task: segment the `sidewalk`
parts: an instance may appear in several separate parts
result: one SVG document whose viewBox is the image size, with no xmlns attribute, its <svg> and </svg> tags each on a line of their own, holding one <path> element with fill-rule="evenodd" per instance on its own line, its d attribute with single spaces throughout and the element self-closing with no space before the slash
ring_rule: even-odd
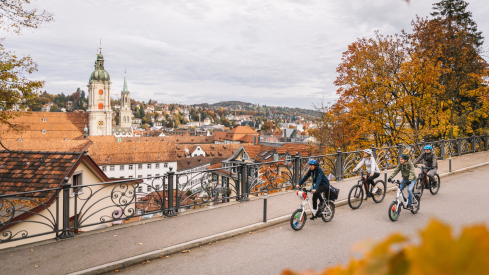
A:
<svg viewBox="0 0 489 275">
<path fill-rule="evenodd" d="M 236 202 L 212 207 L 184 212 L 173 218 L 157 218 L 80 234 L 75 238 L 58 242 L 54 241 L 46 241 L 41 243 L 0 250 L 0 265 L 2 274 L 66 274 L 164 248 L 227 231 L 262 222 L 263 216 L 263 198 L 259 197 L 243 203 Z M 268 195 L 268 220 L 290 214 L 301 204 L 294 192 L 287 192 Z M 489 152 L 482 152 L 452 159 L 452 170 L 461 169 L 489 161 Z M 340 182 L 331 182 L 334 186 L 340 189 L 339 201 L 347 198 L 350 188 L 358 181 L 358 177 Z M 448 160 L 439 161 L 439 174 L 448 172 Z M 390 200 L 391 195 L 387 194 L 385 200 Z M 370 199 L 363 203 L 374 203 Z M 443 190 L 443 177 L 440 184 Z M 385 178 L 382 172 L 380 179 Z"/>
</svg>

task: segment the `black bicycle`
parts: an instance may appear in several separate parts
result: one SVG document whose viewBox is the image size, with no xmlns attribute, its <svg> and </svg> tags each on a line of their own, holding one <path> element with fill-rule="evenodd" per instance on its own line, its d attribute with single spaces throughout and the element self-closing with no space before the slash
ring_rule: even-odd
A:
<svg viewBox="0 0 489 275">
<path fill-rule="evenodd" d="M 368 199 L 368 197 L 372 197 L 373 200 L 377 203 L 382 202 L 385 196 L 386 190 L 386 184 L 383 180 L 379 180 L 375 181 L 375 186 L 379 189 L 373 195 L 371 190 L 375 187 L 373 186 L 367 182 L 367 176 L 362 171 L 361 177 L 357 185 L 353 186 L 349 192 L 348 201 L 349 206 L 353 209 L 356 209 L 360 207 L 363 201 Z M 364 193 L 368 194 L 364 200 Z"/>
<path fill-rule="evenodd" d="M 423 190 L 425 189 L 429 189 L 431 194 L 435 196 L 438 192 L 440 187 L 440 178 L 438 174 L 433 175 L 435 176 L 436 182 L 430 182 L 430 180 L 428 176 L 428 172 L 432 169 L 431 167 L 423 166 L 421 168 L 421 172 L 419 173 L 415 187 L 415 190 L 420 193 L 420 198 L 423 194 Z M 418 168 L 417 164 L 413 167 Z"/>
</svg>

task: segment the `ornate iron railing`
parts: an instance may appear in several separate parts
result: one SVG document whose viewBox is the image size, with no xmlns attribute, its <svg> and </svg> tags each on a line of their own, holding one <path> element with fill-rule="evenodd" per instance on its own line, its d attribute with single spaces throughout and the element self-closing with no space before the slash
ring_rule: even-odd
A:
<svg viewBox="0 0 489 275">
<path fill-rule="evenodd" d="M 71 237 L 78 232 L 91 230 L 112 224 L 118 224 L 129 221 L 156 216 L 174 216 L 183 211 L 234 201 L 246 201 L 252 196 L 257 196 L 265 192 L 277 192 L 292 189 L 309 170 L 308 159 L 317 159 L 326 176 L 332 176 L 337 181 L 353 176 L 353 170 L 363 158 L 363 151 L 342 152 L 338 150 L 335 154 L 312 156 L 302 156 L 296 155 L 282 160 L 263 163 L 239 162 L 227 167 L 177 173 L 170 170 L 166 175 L 143 178 L 112 181 L 87 185 L 73 186 L 67 180 L 58 188 L 12 194 L 0 195 L 0 244 L 48 235 L 61 239 Z M 381 170 L 394 168 L 397 164 L 401 154 L 408 154 L 412 159 L 419 156 L 426 144 L 431 144 L 439 159 L 489 150 L 488 136 L 474 136 L 472 137 L 437 141 L 378 148 L 371 148 Z"/>
</svg>

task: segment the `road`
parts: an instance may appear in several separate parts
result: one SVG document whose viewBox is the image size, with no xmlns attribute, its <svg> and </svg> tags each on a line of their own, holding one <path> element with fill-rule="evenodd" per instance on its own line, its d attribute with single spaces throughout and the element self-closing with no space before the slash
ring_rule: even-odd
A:
<svg viewBox="0 0 489 275">
<path fill-rule="evenodd" d="M 388 217 L 388 207 L 396 193 L 388 193 L 382 203 L 376 204 L 370 200 L 366 202 L 357 210 L 352 210 L 347 206 L 339 207 L 332 222 L 326 223 L 317 219 L 313 221 L 308 220 L 303 230 L 296 232 L 292 230 L 288 222 L 276 226 L 207 245 L 190 251 L 120 270 L 118 274 L 237 274 L 279 274 L 285 269 L 303 270 L 307 269 L 320 270 L 332 265 L 346 264 L 352 255 L 350 249 L 355 243 L 367 239 L 379 240 L 394 232 L 400 231 L 416 240 L 416 232 L 425 226 L 431 218 L 435 217 L 453 226 L 456 232 L 466 224 L 483 223 L 489 226 L 489 211 L 487 211 L 487 202 L 489 195 L 487 180 L 489 173 L 487 166 L 442 178 L 442 183 L 439 193 L 433 197 L 426 189 L 422 199 L 420 211 L 415 215 L 408 211 L 403 211 L 397 222 L 391 222 Z M 290 205 L 291 214 L 297 206 Z M 210 220 L 209 223 L 218 223 L 220 220 Z"/>
</svg>

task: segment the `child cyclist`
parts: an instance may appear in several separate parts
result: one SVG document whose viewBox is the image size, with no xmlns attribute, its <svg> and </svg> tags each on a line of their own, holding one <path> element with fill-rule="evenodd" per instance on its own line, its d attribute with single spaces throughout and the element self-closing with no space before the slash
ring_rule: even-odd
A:
<svg viewBox="0 0 489 275">
<path fill-rule="evenodd" d="M 364 165 L 366 166 L 367 174 L 367 182 L 371 184 L 371 185 L 375 187 L 372 189 L 372 194 L 375 195 L 380 195 L 382 194 L 382 190 L 378 189 L 375 185 L 374 180 L 375 179 L 380 176 L 380 170 L 377 163 L 375 159 L 372 155 L 372 150 L 370 149 L 365 149 L 364 152 L 364 157 L 362 160 L 353 170 L 355 172 Z M 367 196 L 369 195 L 368 193 Z"/>
<path fill-rule="evenodd" d="M 308 172 L 302 179 L 296 187 L 299 188 L 311 175 L 313 183 L 311 189 L 312 194 L 313 192 L 313 214 L 310 219 L 313 220 L 318 217 L 322 214 L 322 209 L 317 207 L 317 200 L 320 199 L 320 205 L 322 205 L 324 201 L 321 195 L 322 192 L 329 191 L 329 186 L 330 184 L 328 178 L 324 174 L 322 170 L 319 166 L 319 163 L 315 160 L 311 159 L 308 163 L 310 168 Z"/>
<path fill-rule="evenodd" d="M 400 188 L 401 192 L 408 185 L 408 204 L 407 209 L 413 209 L 412 205 L 413 199 L 413 191 L 416 181 L 416 177 L 413 163 L 409 159 L 409 155 L 403 154 L 400 159 L 400 163 L 397 168 L 393 172 L 393 174 L 389 177 L 388 182 L 392 182 L 392 178 L 398 174 L 401 170 L 402 179 Z M 403 196 L 404 198 L 404 193 Z"/>
</svg>

